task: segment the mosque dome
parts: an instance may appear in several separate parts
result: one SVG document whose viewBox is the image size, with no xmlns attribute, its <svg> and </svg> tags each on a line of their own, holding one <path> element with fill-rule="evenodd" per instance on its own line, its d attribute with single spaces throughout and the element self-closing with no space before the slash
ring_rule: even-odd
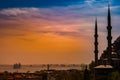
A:
<svg viewBox="0 0 120 80">
<path fill-rule="evenodd" d="M 116 51 L 120 50 L 120 36 L 114 41 L 113 45 L 113 49 Z"/>
<path fill-rule="evenodd" d="M 114 41 L 120 42 L 120 36 Z"/>
</svg>

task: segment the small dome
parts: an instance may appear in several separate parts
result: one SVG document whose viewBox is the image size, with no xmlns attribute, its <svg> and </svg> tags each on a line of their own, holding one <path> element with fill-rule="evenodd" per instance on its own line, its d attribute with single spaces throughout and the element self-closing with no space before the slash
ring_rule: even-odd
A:
<svg viewBox="0 0 120 80">
<path fill-rule="evenodd" d="M 114 41 L 120 42 L 120 36 Z"/>
</svg>

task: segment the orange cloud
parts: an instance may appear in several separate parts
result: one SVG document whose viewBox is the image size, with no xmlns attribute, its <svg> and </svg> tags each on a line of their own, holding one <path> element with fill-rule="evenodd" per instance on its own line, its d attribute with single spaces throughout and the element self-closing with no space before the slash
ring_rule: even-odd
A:
<svg viewBox="0 0 120 80">
<path fill-rule="evenodd" d="M 0 40 L 0 48 L 0 52 L 2 56 L 0 59 L 1 63 L 8 63 L 12 64 L 16 62 L 20 62 L 24 64 L 43 63 L 76 63 L 91 62 L 88 59 L 91 54 L 89 47 L 91 47 L 91 44 L 88 42 L 92 40 L 89 36 L 91 36 L 92 31 L 90 26 L 92 26 L 92 24 L 88 23 L 86 23 L 86 19 L 77 19 L 71 18 L 67 20 L 66 21 L 67 17 L 59 17 L 55 19 L 49 19 L 47 18 L 43 15 L 38 18 L 35 16 L 34 18 L 33 15 L 25 15 L 26 14 L 30 14 L 23 11 L 27 11 L 25 10 L 22 11 L 24 12 L 19 12 L 21 11 L 15 9 L 15 11 L 11 10 L 13 11 L 10 10 L 11 13 L 4 17 L 4 19 L 0 19 L 0 26 L 1 24 L 0 31 L 0 37 L 2 37 Z M 3 11 L 5 15 L 6 12 L 7 11 Z M 24 14 L 24 15 L 20 15 L 23 14 Z M 55 60 L 58 59 L 57 61 Z M 87 54 L 87 58 L 86 56 Z"/>
</svg>

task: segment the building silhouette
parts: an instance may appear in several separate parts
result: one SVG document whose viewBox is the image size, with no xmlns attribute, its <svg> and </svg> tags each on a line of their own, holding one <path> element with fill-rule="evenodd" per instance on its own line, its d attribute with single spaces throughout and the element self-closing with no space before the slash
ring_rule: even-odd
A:
<svg viewBox="0 0 120 80">
<path fill-rule="evenodd" d="M 94 66 L 95 70 L 95 76 L 97 79 L 95 80 L 106 80 L 108 79 L 104 77 L 110 73 L 110 72 L 115 71 L 115 70 L 120 71 L 120 37 L 118 37 L 112 44 L 112 36 L 111 31 L 112 33 L 111 18 L 110 6 L 108 3 L 108 9 L 107 24 L 107 45 L 106 49 L 105 49 L 99 59 L 98 56 L 98 51 L 99 53 L 98 48 L 98 30 L 97 19 L 96 17 L 95 25 L 95 29 L 94 40 L 95 38 L 94 42 L 94 46 L 95 62 L 95 68 Z M 100 79 L 99 76 L 101 77 L 101 76 L 105 78 Z"/>
<path fill-rule="evenodd" d="M 95 42 L 94 41 L 95 48 L 94 52 L 95 56 L 95 66 L 97 67 L 103 65 L 109 66 L 110 67 L 111 65 L 112 68 L 119 69 L 120 67 L 119 68 L 120 64 L 120 37 L 117 38 L 114 42 L 113 44 L 112 41 L 112 36 L 111 32 L 112 28 L 111 23 L 111 16 L 110 9 L 110 5 L 108 5 L 108 9 L 107 24 L 107 47 L 103 52 L 99 59 L 98 58 L 98 28 L 97 23 L 97 19 L 96 17 L 95 26 L 95 36 L 94 34 Z"/>
</svg>

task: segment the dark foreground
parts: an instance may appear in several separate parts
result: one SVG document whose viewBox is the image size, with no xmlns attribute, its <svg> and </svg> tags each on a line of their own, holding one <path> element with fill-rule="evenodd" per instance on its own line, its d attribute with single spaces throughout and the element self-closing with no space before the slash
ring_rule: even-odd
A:
<svg viewBox="0 0 120 80">
<path fill-rule="evenodd" d="M 70 70 L 49 70 L 37 71 L 34 73 L 28 73 L 30 72 L 24 73 L 10 73 L 6 71 L 2 73 L 0 73 L 0 80 L 83 80 L 84 75 L 82 74 L 85 72 L 78 70 L 72 69 Z"/>
<path fill-rule="evenodd" d="M 33 73 L 28 72 L 24 73 L 18 73 L 20 72 L 12 73 L 6 71 L 1 73 L 0 74 L 0 80 L 120 80 L 120 73 L 117 69 L 117 71 L 113 71 L 109 73 L 108 74 L 107 76 L 106 74 L 101 76 L 100 74 L 97 74 L 97 78 L 95 79 L 96 72 L 95 74 L 93 67 L 90 67 L 89 71 L 88 69 L 82 70 L 73 69 L 67 70 L 45 70 L 37 71 Z M 104 72 L 106 72 L 105 70 Z"/>
</svg>

